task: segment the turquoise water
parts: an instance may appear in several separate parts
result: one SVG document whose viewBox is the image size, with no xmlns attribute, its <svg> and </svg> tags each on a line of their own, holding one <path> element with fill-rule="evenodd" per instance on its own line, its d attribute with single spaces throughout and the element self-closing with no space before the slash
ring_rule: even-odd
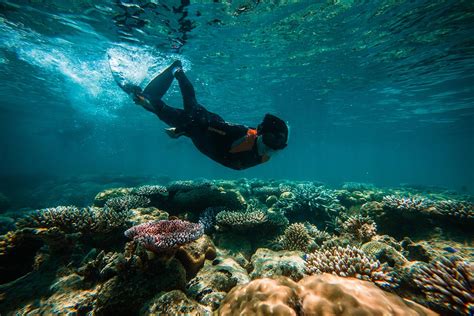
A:
<svg viewBox="0 0 474 316">
<path fill-rule="evenodd" d="M 69 181 L 70 177 L 117 175 L 179 179 L 206 178 L 278 178 L 321 181 L 332 185 L 347 181 L 368 182 L 381 186 L 405 183 L 441 187 L 464 192 L 473 192 L 474 124 L 474 5 L 472 1 L 193 1 L 53 1 L 2 1 L 0 5 L 0 110 L 0 161 L 3 191 L 14 191 L 52 177 Z M 256 126 L 267 111 L 288 120 L 291 130 L 290 146 L 267 163 L 244 171 L 234 171 L 217 164 L 198 152 L 188 139 L 170 140 L 163 132 L 165 125 L 154 116 L 135 105 L 115 84 L 108 65 L 108 55 L 120 61 L 130 81 L 142 84 L 176 58 L 181 59 L 203 105 L 232 122 Z M 170 105 L 182 107 L 176 83 L 166 98 Z"/>
<path fill-rule="evenodd" d="M 169 0 L 0 0 L 0 315 L 264 315 L 279 314 L 318 315 L 322 313 L 426 315 L 464 315 L 474 314 L 474 237 L 474 1 L 423 1 Z M 188 138 L 171 139 L 164 131 L 166 124 L 136 104 L 116 83 L 117 76 L 143 88 L 150 79 L 178 58 L 195 87 L 199 103 L 233 123 L 256 127 L 267 112 L 287 120 L 291 132 L 288 147 L 263 164 L 241 171 L 230 170 L 200 153 Z M 171 106 L 182 108 L 179 86 L 174 82 L 164 100 Z"/>
</svg>

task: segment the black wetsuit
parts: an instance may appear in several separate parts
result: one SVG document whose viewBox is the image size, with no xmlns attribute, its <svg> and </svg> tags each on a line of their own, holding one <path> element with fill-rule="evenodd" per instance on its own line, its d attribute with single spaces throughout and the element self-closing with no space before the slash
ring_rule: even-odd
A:
<svg viewBox="0 0 474 316">
<path fill-rule="evenodd" d="M 238 140 L 245 137 L 253 129 L 243 125 L 237 125 L 229 123 L 224 120 L 218 115 L 207 110 L 197 102 L 194 89 L 190 81 L 185 75 L 183 71 L 178 71 L 176 75 L 183 99 L 184 110 L 171 107 L 167 105 L 161 100 L 155 100 L 153 106 L 153 112 L 164 122 L 170 126 L 176 128 L 178 133 L 183 131 L 186 136 L 190 137 L 196 147 L 204 154 L 219 163 L 230 168 L 238 170 L 245 169 L 259 164 L 268 160 L 268 156 L 259 156 L 257 148 L 257 143 L 255 140 L 247 151 L 231 152 L 232 148 Z"/>
</svg>

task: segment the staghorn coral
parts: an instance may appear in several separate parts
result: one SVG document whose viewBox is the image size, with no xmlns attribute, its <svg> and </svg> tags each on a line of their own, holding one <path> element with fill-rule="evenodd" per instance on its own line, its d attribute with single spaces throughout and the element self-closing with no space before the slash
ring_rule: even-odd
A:
<svg viewBox="0 0 474 316">
<path fill-rule="evenodd" d="M 376 235 L 377 228 L 375 222 L 371 218 L 367 216 L 355 215 L 356 216 L 351 216 L 346 220 L 342 224 L 339 230 L 343 234 L 348 235 L 360 242 L 366 242 L 372 239 L 372 237 Z"/>
<path fill-rule="evenodd" d="M 16 224 L 18 228 L 47 228 L 56 227 L 67 233 L 81 232 L 86 234 L 101 233 L 109 232 L 113 230 L 124 226 L 129 215 L 129 212 L 119 212 L 107 206 L 103 208 L 94 207 L 78 208 L 74 206 L 59 206 L 54 208 L 49 208 L 38 210 L 19 220 Z"/>
<path fill-rule="evenodd" d="M 420 267 L 415 274 L 414 281 L 426 296 L 428 300 L 428 304 L 435 308 L 439 309 L 443 312 L 448 311 L 457 313 L 460 315 L 472 315 L 474 312 L 474 265 L 459 258 L 455 257 L 450 258 L 442 257 L 430 264 Z"/>
<path fill-rule="evenodd" d="M 125 231 L 125 236 L 138 242 L 144 245 L 146 249 L 157 253 L 172 249 L 197 239 L 205 233 L 202 225 L 180 220 L 160 220 L 146 223 L 131 227 L 131 228 Z"/>
<path fill-rule="evenodd" d="M 373 282 L 383 288 L 393 288 L 397 286 L 397 280 L 391 274 L 390 269 L 381 265 L 379 261 L 374 258 L 368 256 L 360 249 L 348 246 L 346 248 L 338 247 L 327 248 L 320 251 L 316 251 L 306 256 L 306 272 L 309 274 L 315 274 L 330 273 L 345 277 L 355 277 L 359 279 Z"/>
<path fill-rule="evenodd" d="M 147 207 L 150 203 L 150 199 L 144 196 L 125 195 L 118 197 L 112 198 L 106 201 L 105 206 L 113 209 L 118 212 L 126 212 L 130 210 L 130 209 Z"/>
<path fill-rule="evenodd" d="M 153 196 L 155 195 L 168 196 L 169 192 L 165 186 L 157 185 L 144 185 L 132 189 L 130 193 L 134 195 L 145 196 Z"/>
<path fill-rule="evenodd" d="M 402 299 L 394 294 L 386 292 L 367 282 L 355 279 L 343 278 L 328 274 L 314 276 L 306 276 L 297 283 L 288 278 L 282 277 L 275 279 L 264 278 L 254 280 L 247 284 L 238 286 L 231 290 L 222 302 L 217 314 L 222 315 L 324 315 L 416 315 L 433 316 L 435 313 L 411 301 Z"/>
<path fill-rule="evenodd" d="M 285 229 L 284 234 L 280 237 L 279 242 L 285 250 L 294 250 L 307 251 L 309 247 L 312 242 L 312 238 L 308 231 L 303 223 L 293 223 Z"/>
</svg>

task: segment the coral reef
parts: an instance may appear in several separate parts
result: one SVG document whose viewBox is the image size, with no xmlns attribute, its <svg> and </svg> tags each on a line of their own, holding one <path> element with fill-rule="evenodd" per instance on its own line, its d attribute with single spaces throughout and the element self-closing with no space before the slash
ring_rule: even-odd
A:
<svg viewBox="0 0 474 316">
<path fill-rule="evenodd" d="M 377 228 L 375 223 L 370 217 L 359 215 L 351 216 L 343 222 L 340 228 L 341 234 L 345 234 L 350 236 L 360 242 L 366 242 L 372 239 L 372 237 L 376 235 Z"/>
<path fill-rule="evenodd" d="M 384 206 L 389 209 L 404 212 L 413 213 L 422 212 L 427 212 L 430 208 L 434 207 L 434 202 L 429 199 L 421 197 L 400 197 L 393 195 L 389 195 L 384 197 L 382 202 Z"/>
<path fill-rule="evenodd" d="M 273 278 L 277 276 L 285 276 L 295 281 L 301 280 L 305 274 L 305 261 L 302 259 L 303 253 L 298 251 L 273 251 L 263 248 L 259 248 L 251 259 L 251 264 L 253 268 L 250 274 L 251 279 L 262 278 Z"/>
<path fill-rule="evenodd" d="M 348 278 L 344 278 L 327 274 L 313 276 L 307 276 L 297 283 L 287 278 L 282 277 L 276 280 L 266 278 L 254 280 L 245 285 L 238 286 L 231 290 L 223 301 L 217 315 L 435 315 L 437 314 L 413 302 L 401 299 L 395 295 L 381 290 L 369 282 Z"/>
<path fill-rule="evenodd" d="M 175 290 L 168 292 L 163 292 L 159 294 L 154 298 L 147 302 L 141 310 L 141 315 L 200 315 L 198 316 L 206 315 L 210 315 L 211 311 L 205 307 L 187 297 L 186 294 L 179 290 Z"/>
<path fill-rule="evenodd" d="M 456 223 L 458 222 L 467 221 L 467 224 L 473 225 L 474 221 L 474 203 L 463 201 L 446 200 L 442 200 L 435 203 L 435 209 L 433 212 L 437 215 L 439 215 L 455 221 Z"/>
<path fill-rule="evenodd" d="M 246 270 L 241 266 L 231 257 L 219 254 L 218 257 L 211 262 L 207 261 L 202 269 L 198 272 L 196 276 L 187 283 L 187 294 L 202 304 L 209 307 L 213 310 L 217 309 L 219 306 L 221 301 L 230 290 L 236 286 L 248 283 L 250 280 Z"/>
<path fill-rule="evenodd" d="M 282 215 L 275 213 L 274 214 L 267 212 L 259 210 L 242 212 L 230 211 L 225 211 L 219 212 L 216 216 L 215 220 L 217 225 L 221 231 L 225 230 L 238 231 L 245 231 L 252 230 L 258 227 L 265 229 L 269 229 L 277 227 L 287 225 L 287 220 Z"/>
<path fill-rule="evenodd" d="M 450 258 L 443 257 L 434 261 L 428 265 L 423 266 L 415 274 L 415 282 L 426 296 L 429 305 L 443 313 L 450 312 L 454 312 L 460 315 L 472 315 L 474 311 L 474 265 L 455 257 Z"/>
<path fill-rule="evenodd" d="M 280 237 L 279 242 L 283 248 L 283 249 L 288 250 L 292 250 L 307 251 L 311 243 L 313 238 L 311 236 L 303 223 L 293 223 L 285 229 L 284 234 Z"/>
<path fill-rule="evenodd" d="M 281 194 L 279 200 L 271 208 L 281 210 L 290 220 L 297 221 L 323 222 L 330 221 L 345 209 L 340 203 L 336 196 L 332 191 L 321 186 L 317 186 L 310 183 L 303 183 L 287 189 L 290 191 L 285 191 Z"/>
<path fill-rule="evenodd" d="M 352 192 L 355 191 L 363 191 L 374 190 L 375 188 L 374 184 L 368 183 L 350 182 L 346 182 L 342 185 L 342 189 Z"/>
<path fill-rule="evenodd" d="M 134 208 L 141 208 L 149 206 L 150 202 L 150 199 L 144 196 L 124 195 L 125 196 L 115 197 L 110 199 L 106 201 L 105 206 L 113 209 L 117 212 L 126 212 Z"/>
<path fill-rule="evenodd" d="M 409 261 L 404 256 L 393 247 L 383 242 L 377 241 L 370 241 L 362 245 L 360 249 L 368 255 L 374 257 L 382 263 L 386 262 L 389 266 L 393 267 L 395 266 L 400 267 Z"/>
<path fill-rule="evenodd" d="M 94 207 L 78 208 L 74 206 L 60 206 L 53 208 L 49 208 L 38 210 L 19 220 L 16 225 L 20 228 L 47 228 L 56 227 L 63 231 L 68 233 L 81 232 L 85 234 L 105 233 L 125 226 L 129 213 L 125 211 L 118 211 L 107 206 L 100 208 Z"/>
<path fill-rule="evenodd" d="M 166 187 L 167 186 L 155 185 L 142 185 L 144 186 L 137 187 L 132 189 L 130 193 L 134 195 L 144 196 L 148 197 L 156 195 L 167 196 L 169 195 L 169 193 Z"/>
<path fill-rule="evenodd" d="M 307 255 L 306 260 L 306 272 L 309 274 L 315 274 L 330 273 L 344 277 L 355 277 L 359 279 L 373 282 L 383 288 L 389 289 L 397 286 L 397 280 L 393 277 L 389 268 L 381 265 L 379 261 L 366 255 L 361 249 L 348 246 L 346 248 L 338 247 L 334 247 L 320 250 Z"/>
<path fill-rule="evenodd" d="M 215 259 L 216 255 L 216 249 L 211 239 L 208 236 L 204 235 L 199 238 L 193 241 L 191 241 L 179 247 L 176 252 L 175 257 L 182 262 L 183 265 L 187 272 L 187 278 L 194 276 L 204 264 L 206 259 L 211 260 Z"/>
<path fill-rule="evenodd" d="M 169 218 L 169 214 L 166 212 L 161 210 L 154 207 L 148 207 L 146 208 L 139 208 L 131 209 L 129 212 L 130 216 L 129 214 L 128 222 L 132 225 L 136 225 L 156 220 L 166 220 Z"/>
<path fill-rule="evenodd" d="M 97 194 L 94 199 L 94 205 L 100 207 L 104 206 L 107 201 L 107 200 L 128 195 L 132 192 L 130 188 L 110 188 L 112 189 L 107 189 Z"/>
<path fill-rule="evenodd" d="M 141 314 L 279 314 L 368 314 L 433 315 L 430 311 L 400 297 L 411 298 L 443 315 L 472 314 L 472 218 L 472 197 L 441 191 L 432 192 L 409 188 L 383 189 L 364 184 L 348 183 L 341 189 L 333 189 L 319 183 L 255 179 L 175 181 L 163 186 L 167 181 L 152 182 L 143 178 L 126 178 L 112 183 L 119 188 L 106 190 L 96 195 L 93 207 L 63 206 L 40 209 L 9 210 L 0 217 L 0 230 L 4 235 L 0 237 L 0 310 L 6 314 L 76 314 L 80 315 Z M 101 182 L 95 192 L 89 187 L 83 197 L 77 191 L 72 195 L 89 206 L 96 191 L 104 190 L 106 184 Z M 63 186 L 68 192 L 85 184 Z M 437 259 L 440 255 L 458 256 L 450 259 Z M 399 296 L 382 291 L 379 286 Z"/>
<path fill-rule="evenodd" d="M 180 220 L 160 220 L 146 223 L 135 226 L 125 231 L 125 236 L 135 241 L 144 245 L 146 249 L 157 253 L 172 249 L 201 237 L 204 233 L 202 225 Z"/>
</svg>

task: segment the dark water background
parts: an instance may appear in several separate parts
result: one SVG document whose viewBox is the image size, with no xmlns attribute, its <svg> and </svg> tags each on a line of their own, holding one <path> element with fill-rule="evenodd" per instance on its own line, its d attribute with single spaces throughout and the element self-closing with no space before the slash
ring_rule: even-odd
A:
<svg viewBox="0 0 474 316">
<path fill-rule="evenodd" d="M 474 192 L 474 1 L 190 1 L 65 1 L 55 0 L 6 1 L 0 0 L 0 190 L 11 194 L 53 179 L 88 183 L 92 177 L 105 186 L 113 185 L 113 177 L 226 178 L 255 177 L 321 181 L 336 185 L 346 181 L 370 182 L 380 186 L 408 183 L 444 187 L 463 192 Z M 244 171 L 232 171 L 215 163 L 199 153 L 187 139 L 171 140 L 162 131 L 165 125 L 152 115 L 136 106 L 114 83 L 107 60 L 108 55 L 120 60 L 129 79 L 140 84 L 176 58 L 182 59 L 201 103 L 230 121 L 256 126 L 266 112 L 276 113 L 287 120 L 292 128 L 289 147 L 266 164 Z M 181 106 L 178 90 L 175 84 L 166 100 L 170 105 Z"/>
</svg>

